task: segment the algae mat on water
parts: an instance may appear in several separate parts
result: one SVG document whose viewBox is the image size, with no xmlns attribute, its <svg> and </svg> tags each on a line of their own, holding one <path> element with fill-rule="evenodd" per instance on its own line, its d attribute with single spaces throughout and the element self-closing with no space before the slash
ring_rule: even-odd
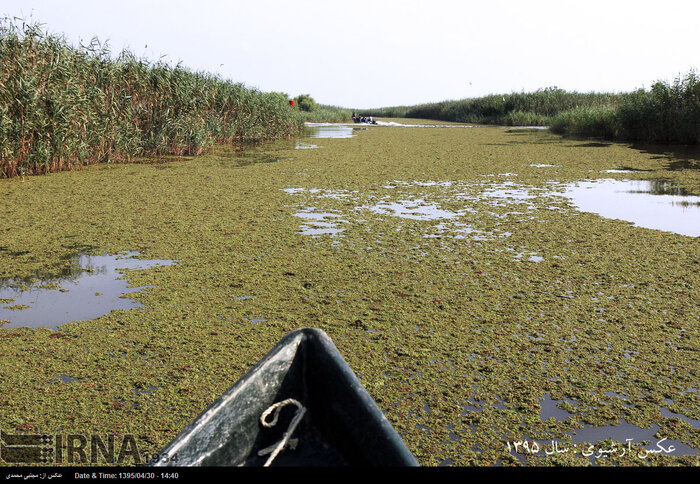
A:
<svg viewBox="0 0 700 484">
<path fill-rule="evenodd" d="M 125 272 L 133 286 L 150 286 L 145 292 L 128 295 L 145 306 L 51 329 L 0 328 L 0 430 L 15 433 L 133 436 L 140 452 L 154 454 L 255 363 L 288 331 L 309 326 L 324 329 L 422 465 L 621 464 L 696 464 L 700 445 L 698 389 L 699 239 L 640 227 L 576 210 L 564 195 L 564 184 L 622 167 L 637 168 L 636 178 L 666 177 L 696 193 L 700 184 L 697 170 L 667 171 L 667 159 L 621 145 L 564 140 L 544 131 L 507 130 L 496 127 L 431 128 L 371 126 L 345 138 L 313 138 L 314 149 L 295 149 L 295 141 L 271 144 L 240 152 L 221 147 L 200 158 L 165 163 L 106 165 L 45 176 L 0 181 L 3 204 L 0 250 L 0 279 L 47 277 L 61 273 L 76 253 L 98 254 L 137 250 L 142 258 L 176 260 L 175 265 Z M 631 428 L 658 429 L 651 442 L 630 441 L 611 434 L 596 441 L 596 460 L 572 436 L 584 428 L 613 428 L 623 422 Z M 693 456 L 640 450 L 663 439 L 691 448 Z M 578 451 L 526 452 L 516 441 L 556 442 Z"/>
</svg>

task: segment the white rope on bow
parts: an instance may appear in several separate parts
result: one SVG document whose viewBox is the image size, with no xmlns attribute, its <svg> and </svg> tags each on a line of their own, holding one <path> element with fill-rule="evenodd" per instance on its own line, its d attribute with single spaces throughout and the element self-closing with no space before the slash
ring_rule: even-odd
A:
<svg viewBox="0 0 700 484">
<path fill-rule="evenodd" d="M 282 408 L 290 404 L 296 405 L 297 410 L 287 430 L 279 442 L 259 451 L 257 455 L 262 456 L 267 454 L 271 454 L 264 466 L 268 467 L 287 444 L 292 449 L 296 448 L 299 439 L 291 439 L 291 436 L 306 412 L 306 408 L 298 401 L 290 398 L 272 405 L 263 413 L 260 419 L 262 425 L 269 428 L 275 426 L 278 420 L 279 414 Z M 272 422 L 266 422 L 269 414 L 274 411 Z"/>
</svg>

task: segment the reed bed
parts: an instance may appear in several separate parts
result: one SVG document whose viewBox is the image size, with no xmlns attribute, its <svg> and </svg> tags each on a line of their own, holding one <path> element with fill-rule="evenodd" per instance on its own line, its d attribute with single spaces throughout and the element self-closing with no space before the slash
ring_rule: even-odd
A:
<svg viewBox="0 0 700 484">
<path fill-rule="evenodd" d="M 458 122 L 511 125 L 547 125 L 551 117 L 561 112 L 577 107 L 609 106 L 617 103 L 618 95 L 607 93 L 585 93 L 569 92 L 555 87 L 551 87 L 528 93 L 494 94 L 483 97 L 423 104 L 414 106 L 404 106 L 365 110 L 360 110 L 364 114 L 374 116 L 419 118 Z"/>
<path fill-rule="evenodd" d="M 683 76 L 678 76 L 672 84 L 667 82 L 661 81 L 655 83 L 650 90 L 639 90 L 625 96 L 617 111 L 617 121 L 621 137 L 637 141 L 649 141 L 667 143 L 696 144 L 700 143 L 700 80 L 695 71 L 691 71 Z"/>
<path fill-rule="evenodd" d="M 614 109 L 575 109 L 561 113 L 553 118 L 551 128 L 553 132 L 567 135 L 673 144 L 688 144 L 697 145 L 700 141 L 700 80 L 694 70 L 683 76 L 678 76 L 672 84 L 664 81 L 659 81 L 653 84 L 650 90 L 640 89 L 634 92 L 622 95 L 618 104 Z"/>
<path fill-rule="evenodd" d="M 215 143 L 246 143 L 291 136 L 301 131 L 303 120 L 290 109 L 286 101 L 274 93 L 264 93 L 206 72 L 194 72 L 180 65 L 173 66 L 161 61 L 151 62 L 124 51 L 114 59 L 108 47 L 94 38 L 89 45 L 72 46 L 63 37 L 47 33 L 41 25 L 5 18 L 0 21 L 0 177 L 52 172 L 100 162 L 119 162 L 156 155 L 197 155 Z"/>
<path fill-rule="evenodd" d="M 349 109 L 333 106 L 319 105 L 318 109 L 309 112 L 301 111 L 298 113 L 305 122 L 349 122 L 352 118 L 352 111 Z"/>
<path fill-rule="evenodd" d="M 518 93 L 493 95 L 477 98 L 409 106 L 401 106 L 361 111 L 367 115 L 376 116 L 417 118 L 485 124 L 549 126 L 553 132 L 569 136 L 675 144 L 700 144 L 700 77 L 692 70 L 683 76 L 678 76 L 672 84 L 665 81 L 656 81 L 649 90 L 641 89 L 628 93 L 585 93 L 569 92 L 555 88 L 542 89 L 532 93 Z"/>
</svg>

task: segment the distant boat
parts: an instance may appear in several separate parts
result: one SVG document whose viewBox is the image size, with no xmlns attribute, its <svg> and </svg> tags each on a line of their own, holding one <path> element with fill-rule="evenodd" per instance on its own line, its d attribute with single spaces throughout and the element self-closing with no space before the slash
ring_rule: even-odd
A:
<svg viewBox="0 0 700 484">
<path fill-rule="evenodd" d="M 290 332 L 252 369 L 181 432 L 158 455 L 168 455 L 168 461 L 151 464 L 161 466 L 419 466 L 417 461 L 346 363 L 328 336 L 319 329 L 307 328 Z"/>
<path fill-rule="evenodd" d="M 370 124 L 378 124 L 377 121 L 370 117 L 357 116 L 353 115 L 352 118 L 355 123 Z"/>
</svg>

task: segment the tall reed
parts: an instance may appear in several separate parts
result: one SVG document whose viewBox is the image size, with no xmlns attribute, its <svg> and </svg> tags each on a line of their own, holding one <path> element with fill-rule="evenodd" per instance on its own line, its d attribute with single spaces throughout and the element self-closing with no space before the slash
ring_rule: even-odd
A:
<svg viewBox="0 0 700 484">
<path fill-rule="evenodd" d="M 618 95 L 606 93 L 585 93 L 569 92 L 555 87 L 551 87 L 527 93 L 494 94 L 482 97 L 409 106 L 392 107 L 360 111 L 364 114 L 374 116 L 418 118 L 470 123 L 516 125 L 547 125 L 551 117 L 563 111 L 577 107 L 598 107 L 614 105 L 618 99 Z"/>
<path fill-rule="evenodd" d="M 656 81 L 649 90 L 640 89 L 620 96 L 617 106 L 610 109 L 574 109 L 560 113 L 551 122 L 551 130 L 561 134 L 633 141 L 682 144 L 700 144 L 700 80 L 695 72 L 691 71 L 684 76 L 678 76 L 671 85 L 665 81 Z"/>
<path fill-rule="evenodd" d="M 413 106 L 402 106 L 363 110 L 363 114 L 379 117 L 408 117 L 485 124 L 550 126 L 553 132 L 572 136 L 634 141 L 685 144 L 700 144 L 700 78 L 693 69 L 687 75 L 677 77 L 672 84 L 664 81 L 656 81 L 649 90 L 642 89 L 629 93 L 585 93 L 569 92 L 555 88 L 548 88 L 529 93 L 518 93 L 491 95 L 478 98 L 424 104 Z"/>
<path fill-rule="evenodd" d="M 301 130 L 303 121 L 293 113 L 286 101 L 274 93 L 264 93 L 204 72 L 194 72 L 182 66 L 140 59 L 126 50 L 113 60 L 108 47 L 94 38 L 88 46 L 73 47 L 63 37 L 49 34 L 39 25 L 5 18 L 0 21 L 0 177 L 51 172 L 99 162 L 125 161 L 151 155 L 196 155 L 214 143 L 244 143 L 294 135 Z"/>
<path fill-rule="evenodd" d="M 683 76 L 678 76 L 671 85 L 664 81 L 658 81 L 653 84 L 650 90 L 638 90 L 625 96 L 617 111 L 617 115 L 621 138 L 638 141 L 647 141 L 665 143 L 700 144 L 700 79 L 693 69 Z"/>
<path fill-rule="evenodd" d="M 299 116 L 306 122 L 347 122 L 352 120 L 352 110 L 335 106 L 319 105 L 317 109 L 309 112 L 303 111 L 299 111 Z"/>
</svg>

